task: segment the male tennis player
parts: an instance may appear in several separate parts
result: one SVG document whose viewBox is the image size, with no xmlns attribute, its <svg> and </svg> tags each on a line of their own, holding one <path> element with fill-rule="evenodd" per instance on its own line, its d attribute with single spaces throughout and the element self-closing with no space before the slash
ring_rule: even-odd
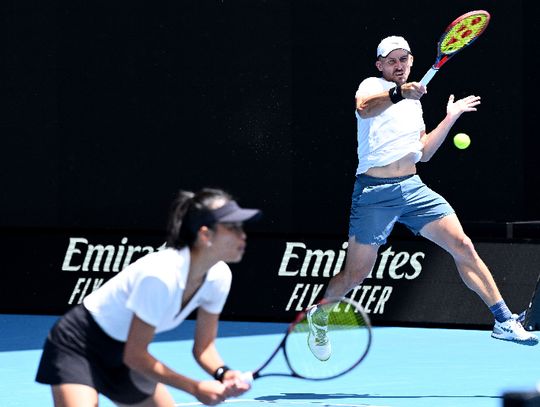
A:
<svg viewBox="0 0 540 407">
<path fill-rule="evenodd" d="M 241 372 L 226 367 L 215 345 L 219 316 L 228 295 L 231 283 L 231 271 L 227 264 L 241 261 L 246 244 L 246 236 L 242 228 L 242 223 L 258 215 L 259 210 L 240 208 L 225 191 L 204 188 L 197 193 L 181 191 L 173 204 L 169 224 L 167 248 L 141 258 L 84 299 L 83 304 L 75 307 L 59 320 L 48 335 L 37 374 L 36 381 L 51 385 L 55 407 L 94 407 L 98 405 L 98 393 L 104 394 L 119 406 L 158 407 L 173 407 L 175 403 L 165 385 L 173 386 L 190 394 L 206 405 L 214 405 L 248 391 L 251 386 L 242 380 Z M 184 321 L 195 309 L 198 313 L 192 354 L 200 366 L 215 379 L 198 381 L 176 372 L 152 356 L 148 348 L 156 333 L 173 329 Z"/>
<path fill-rule="evenodd" d="M 429 161 L 444 141 L 456 120 L 465 112 L 473 112 L 480 103 L 480 97 L 471 95 L 459 100 L 450 95 L 447 105 L 446 116 L 433 131 L 426 133 L 420 99 L 426 92 L 426 87 L 417 82 L 407 82 L 413 62 L 413 56 L 406 40 L 396 35 L 382 40 L 378 46 L 375 65 L 382 77 L 370 77 L 361 82 L 356 93 L 356 109 L 359 164 L 352 199 L 350 218 L 348 251 L 345 269 L 331 279 L 325 293 L 325 298 L 342 297 L 365 279 L 375 264 L 379 247 L 385 243 L 396 222 L 404 223 L 413 233 L 421 235 L 434 242 L 452 255 L 460 275 L 466 286 L 478 294 L 494 315 L 495 321 L 492 337 L 527 345 L 537 345 L 538 337 L 524 330 L 517 315 L 512 314 L 505 303 L 488 268 L 478 255 L 470 239 L 465 233 L 453 209 L 444 198 L 427 187 L 416 174 L 416 163 Z M 311 329 L 309 341 L 310 348 L 317 358 L 324 360 L 330 358 L 331 348 L 326 333 L 326 315 L 318 307 L 312 307 L 308 313 Z"/>
</svg>

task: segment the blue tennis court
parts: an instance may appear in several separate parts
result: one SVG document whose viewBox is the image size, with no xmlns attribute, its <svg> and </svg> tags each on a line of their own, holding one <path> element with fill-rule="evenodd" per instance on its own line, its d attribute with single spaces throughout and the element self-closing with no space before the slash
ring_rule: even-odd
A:
<svg viewBox="0 0 540 407">
<path fill-rule="evenodd" d="M 502 395 L 507 391 L 526 391 L 534 389 L 540 381 L 540 353 L 538 348 L 522 346 L 490 339 L 490 331 L 448 329 L 375 327 L 372 350 L 360 366 L 346 376 L 323 382 L 314 382 L 285 378 L 262 378 L 255 382 L 253 389 L 241 398 L 227 401 L 225 405 L 252 406 L 341 406 L 440 407 L 448 406 L 493 407 L 502 405 Z M 33 381 L 44 338 L 57 317 L 13 315 L 0 315 L 1 334 L 0 339 L 0 406 L 5 407 L 51 406 L 52 402 L 49 388 Z M 218 346 L 228 364 L 237 369 L 252 370 L 266 359 L 282 337 L 286 324 L 273 323 L 221 322 Z M 209 378 L 191 358 L 191 340 L 194 322 L 188 321 L 181 327 L 158 337 L 151 347 L 152 352 L 174 369 L 200 379 Z M 197 400 L 185 393 L 171 389 L 178 406 L 200 405 Z M 278 358 L 271 364 L 272 370 L 284 371 L 284 359 Z M 110 401 L 102 398 L 100 406 L 114 406 Z"/>
</svg>

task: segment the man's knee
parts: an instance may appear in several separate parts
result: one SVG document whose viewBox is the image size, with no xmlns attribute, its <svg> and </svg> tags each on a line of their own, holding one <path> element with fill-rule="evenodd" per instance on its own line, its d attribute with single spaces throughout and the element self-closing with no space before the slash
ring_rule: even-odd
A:
<svg viewBox="0 0 540 407">
<path fill-rule="evenodd" d="M 453 252 L 454 257 L 465 258 L 471 259 L 478 257 L 474 244 L 470 238 L 467 235 L 463 234 L 455 238 L 453 246 Z"/>
</svg>

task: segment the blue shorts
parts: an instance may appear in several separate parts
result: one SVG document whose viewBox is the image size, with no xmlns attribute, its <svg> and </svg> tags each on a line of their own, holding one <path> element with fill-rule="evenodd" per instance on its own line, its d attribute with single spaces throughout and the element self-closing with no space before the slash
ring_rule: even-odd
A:
<svg viewBox="0 0 540 407">
<path fill-rule="evenodd" d="M 418 175 L 411 175 L 393 178 L 377 178 L 361 174 L 357 176 L 353 193 L 349 229 L 349 237 L 355 236 L 357 243 L 379 245 L 385 244 L 396 222 L 406 225 L 413 233 L 418 234 L 425 225 L 433 221 L 453 213 L 453 209 L 444 198 L 429 188 L 423 183 Z"/>
</svg>

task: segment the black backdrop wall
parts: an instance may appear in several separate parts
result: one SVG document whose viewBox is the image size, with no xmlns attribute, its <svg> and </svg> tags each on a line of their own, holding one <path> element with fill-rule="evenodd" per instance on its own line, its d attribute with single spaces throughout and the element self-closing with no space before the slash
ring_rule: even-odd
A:
<svg viewBox="0 0 540 407">
<path fill-rule="evenodd" d="M 356 0 L 239 0 L 148 2 L 127 1 L 111 2 L 10 0 L 2 2 L 0 32 L 0 131 L 2 143 L 0 166 L 0 227 L 7 234 L 28 228 L 114 230 L 160 233 L 166 221 L 168 206 L 178 188 L 222 187 L 236 194 L 242 204 L 264 208 L 265 218 L 253 228 L 254 234 L 346 236 L 349 201 L 357 163 L 354 94 L 361 79 L 378 74 L 374 66 L 376 45 L 386 35 L 404 35 L 410 42 L 415 58 L 412 79 L 419 79 L 433 62 L 437 38 L 453 18 L 473 9 L 488 9 L 493 19 L 484 36 L 445 66 L 431 84 L 423 102 L 426 124 L 431 129 L 444 117 L 447 96 L 482 95 L 480 111 L 462 116 L 451 133 L 466 132 L 473 138 L 470 148 L 460 152 L 447 141 L 430 163 L 418 165 L 422 179 L 451 202 L 464 222 L 540 220 L 539 191 L 540 174 L 536 162 L 537 148 L 534 43 L 537 33 L 533 1 L 516 1 L 386 2 L 384 9 L 379 3 Z M 38 236 L 29 232 L 22 246 L 40 245 Z"/>
<path fill-rule="evenodd" d="M 423 179 L 453 202 L 463 220 L 540 220 L 539 204 L 532 198 L 540 177 L 535 165 L 535 120 L 537 105 L 532 87 L 536 81 L 531 49 L 533 42 L 523 31 L 532 22 L 532 2 L 514 1 L 390 2 L 384 10 L 376 4 L 361 1 L 243 0 L 164 2 L 160 3 L 59 1 L 45 2 L 27 0 L 2 2 L 0 85 L 0 130 L 2 135 L 1 180 L 2 185 L 0 226 L 162 228 L 169 201 L 177 189 L 216 185 L 230 189 L 246 203 L 264 207 L 268 215 L 260 230 L 282 232 L 346 233 L 348 205 L 356 164 L 354 93 L 361 79 L 378 74 L 374 67 L 376 43 L 387 34 L 402 34 L 410 41 L 415 57 L 412 79 L 419 79 L 434 60 L 437 37 L 452 19 L 471 9 L 485 8 L 492 13 L 492 22 L 484 36 L 447 65 L 433 81 L 423 102 L 427 126 L 432 129 L 443 116 L 448 95 L 480 94 L 483 99 L 478 113 L 464 115 L 452 130 L 467 132 L 473 140 L 470 149 L 460 152 L 447 142 L 432 162 L 418 166 Z"/>
</svg>

